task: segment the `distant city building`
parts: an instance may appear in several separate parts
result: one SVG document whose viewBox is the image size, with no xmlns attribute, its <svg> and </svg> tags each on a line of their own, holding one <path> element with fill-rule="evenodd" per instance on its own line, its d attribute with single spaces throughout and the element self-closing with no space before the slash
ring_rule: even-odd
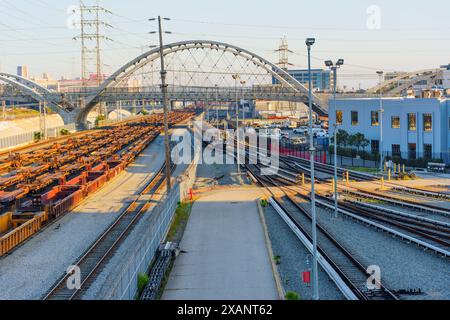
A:
<svg viewBox="0 0 450 320">
<path fill-rule="evenodd" d="M 315 69 L 311 69 L 312 79 L 312 85 L 314 91 L 329 91 L 332 85 L 331 74 L 331 70 Z M 301 69 L 297 70 L 286 70 L 290 75 L 302 84 L 307 87 L 309 84 L 309 73 L 307 69 Z M 279 84 L 278 80 L 274 77 L 272 79 L 272 84 Z"/>
<path fill-rule="evenodd" d="M 383 155 L 402 157 L 404 159 L 415 159 L 419 158 L 432 159 L 441 159 L 450 165 L 450 100 L 446 99 L 398 98 L 383 98 Z M 370 142 L 366 150 L 378 155 L 380 146 L 380 129 L 379 98 L 338 98 L 336 102 L 336 110 L 330 110 L 329 119 L 331 128 L 337 121 L 337 128 L 342 129 L 351 134 L 363 133 Z"/>
<path fill-rule="evenodd" d="M 30 80 L 31 80 L 42 86 L 47 88 L 47 89 L 55 91 L 59 91 L 59 84 L 57 80 L 53 79 L 46 73 L 44 73 L 42 77 L 43 78 L 31 77 Z"/>
<path fill-rule="evenodd" d="M 29 78 L 28 69 L 28 67 L 26 66 L 17 66 L 17 75 L 27 79 Z"/>
</svg>

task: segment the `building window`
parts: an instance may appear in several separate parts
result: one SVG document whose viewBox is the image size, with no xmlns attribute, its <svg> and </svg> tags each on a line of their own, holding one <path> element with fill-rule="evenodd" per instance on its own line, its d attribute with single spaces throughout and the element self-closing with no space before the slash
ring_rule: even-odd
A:
<svg viewBox="0 0 450 320">
<path fill-rule="evenodd" d="M 416 159 L 416 144 L 414 143 L 409 143 L 408 146 L 408 159 L 412 160 L 415 159 Z"/>
<path fill-rule="evenodd" d="M 343 121 L 343 112 L 341 110 L 337 110 L 336 113 L 336 124 L 338 125 L 342 125 Z"/>
<path fill-rule="evenodd" d="M 411 131 L 416 131 L 416 114 L 414 113 L 409 113 L 408 116 L 408 130 Z"/>
<path fill-rule="evenodd" d="M 427 159 L 431 159 L 432 157 L 432 145 L 430 144 L 424 144 L 424 158 Z"/>
<path fill-rule="evenodd" d="M 431 132 L 432 130 L 432 115 L 430 114 L 423 114 L 423 123 L 424 131 L 427 132 Z"/>
<path fill-rule="evenodd" d="M 359 121 L 358 123 L 358 112 L 356 111 L 351 111 L 351 124 L 354 126 L 358 125 Z"/>
<path fill-rule="evenodd" d="M 371 111 L 371 125 L 374 126 L 379 126 L 379 112 L 377 111 Z"/>
<path fill-rule="evenodd" d="M 398 116 L 392 116 L 391 119 L 391 127 L 394 129 L 396 129 L 400 128 L 400 117 Z"/>
<path fill-rule="evenodd" d="M 378 154 L 379 152 L 379 140 L 371 140 L 371 152 L 374 154 Z"/>
<path fill-rule="evenodd" d="M 400 147 L 400 145 L 396 144 L 392 144 L 392 156 L 401 156 Z"/>
</svg>

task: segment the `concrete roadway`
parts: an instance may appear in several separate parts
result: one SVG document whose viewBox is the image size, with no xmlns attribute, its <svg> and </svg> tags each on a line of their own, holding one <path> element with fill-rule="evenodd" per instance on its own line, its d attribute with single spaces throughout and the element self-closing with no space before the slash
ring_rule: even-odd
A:
<svg viewBox="0 0 450 320">
<path fill-rule="evenodd" d="M 214 191 L 195 202 L 187 227 L 180 245 L 183 252 L 177 257 L 162 299 L 167 300 L 208 300 L 212 299 L 229 300 L 274 300 L 279 298 L 275 280 L 272 270 L 263 230 L 258 211 L 256 201 L 262 194 L 258 191 L 242 189 L 238 190 Z"/>
</svg>

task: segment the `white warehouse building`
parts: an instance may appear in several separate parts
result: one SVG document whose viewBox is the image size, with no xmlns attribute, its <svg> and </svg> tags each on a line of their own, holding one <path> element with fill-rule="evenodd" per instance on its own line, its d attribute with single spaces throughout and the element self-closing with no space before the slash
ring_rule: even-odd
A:
<svg viewBox="0 0 450 320">
<path fill-rule="evenodd" d="M 404 159 L 415 159 L 419 158 L 432 159 L 442 159 L 445 163 L 450 164 L 450 99 L 384 98 L 381 100 L 383 108 L 383 117 L 382 122 L 383 128 L 383 154 L 390 156 L 400 156 Z M 343 129 L 350 134 L 361 133 L 370 141 L 366 151 L 378 154 L 380 145 L 380 98 L 337 98 L 336 103 L 336 110 L 334 110 L 334 101 L 330 100 L 330 108 L 329 120 L 331 133 L 337 118 L 337 129 Z"/>
</svg>

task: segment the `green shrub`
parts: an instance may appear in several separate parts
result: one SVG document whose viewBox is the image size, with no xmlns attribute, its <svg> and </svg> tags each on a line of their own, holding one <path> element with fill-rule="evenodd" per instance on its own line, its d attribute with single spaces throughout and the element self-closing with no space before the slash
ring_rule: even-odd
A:
<svg viewBox="0 0 450 320">
<path fill-rule="evenodd" d="M 42 133 L 40 132 L 35 132 L 34 135 L 34 140 L 37 141 L 41 140 L 42 138 Z"/>
<path fill-rule="evenodd" d="M 139 273 L 138 276 L 138 290 L 139 296 L 141 295 L 143 291 L 149 280 L 149 278 L 147 274 L 143 273 Z"/>
<path fill-rule="evenodd" d="M 60 135 L 65 136 L 70 134 L 69 130 L 64 128 L 63 127 L 60 131 Z"/>
<path fill-rule="evenodd" d="M 266 207 L 270 204 L 269 203 L 266 199 L 262 199 L 260 203 L 262 207 Z"/>
<path fill-rule="evenodd" d="M 275 264 L 278 265 L 281 263 L 281 256 L 277 255 L 274 257 Z"/>
<path fill-rule="evenodd" d="M 107 120 L 106 119 L 105 115 L 100 115 L 96 118 L 95 123 L 96 127 L 97 126 L 101 123 L 100 122 Z"/>
<path fill-rule="evenodd" d="M 298 293 L 292 291 L 288 291 L 285 296 L 286 300 L 300 300 L 300 297 Z"/>
</svg>

